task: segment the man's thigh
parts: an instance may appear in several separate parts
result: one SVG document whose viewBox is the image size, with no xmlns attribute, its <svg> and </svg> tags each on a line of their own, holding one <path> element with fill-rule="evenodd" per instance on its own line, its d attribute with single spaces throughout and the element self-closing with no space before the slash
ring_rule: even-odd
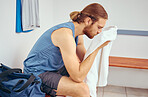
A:
<svg viewBox="0 0 148 97">
<path fill-rule="evenodd" d="M 86 92 L 84 93 L 83 94 L 87 93 L 85 94 L 88 95 L 89 95 L 89 91 L 88 86 L 84 83 L 83 82 L 81 83 L 74 82 L 70 77 L 62 76 L 62 77 L 59 82 L 58 87 L 56 91 L 57 92 L 56 95 L 66 95 L 76 97 L 78 97 L 81 93 L 82 95 L 82 92 Z M 86 97 L 88 96 L 86 96 L 84 96 Z"/>
<path fill-rule="evenodd" d="M 53 96 L 51 97 L 55 97 L 55 95 L 64 95 L 73 96 L 82 94 L 86 94 L 87 93 L 88 95 L 89 91 L 88 87 L 85 83 L 81 82 L 83 83 L 77 83 L 75 82 L 70 78 L 68 73 L 65 67 L 62 67 L 59 71 L 55 72 L 48 72 L 48 71 L 41 74 L 38 76 L 42 79 L 42 83 L 41 90 L 47 94 Z M 79 96 L 75 96 L 77 97 Z M 85 97 L 87 97 L 86 95 Z"/>
</svg>

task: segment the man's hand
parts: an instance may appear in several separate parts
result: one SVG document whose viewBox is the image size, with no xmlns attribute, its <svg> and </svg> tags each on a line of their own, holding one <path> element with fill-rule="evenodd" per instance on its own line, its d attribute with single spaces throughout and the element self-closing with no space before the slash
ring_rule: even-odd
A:
<svg viewBox="0 0 148 97">
<path fill-rule="evenodd" d="M 107 41 L 104 43 L 95 50 L 94 52 L 98 52 L 99 50 L 107 45 L 109 45 L 107 44 L 111 41 Z"/>
<path fill-rule="evenodd" d="M 106 46 L 106 44 L 107 46 L 110 41 L 107 41 L 101 45 L 100 48 L 102 48 Z"/>
</svg>

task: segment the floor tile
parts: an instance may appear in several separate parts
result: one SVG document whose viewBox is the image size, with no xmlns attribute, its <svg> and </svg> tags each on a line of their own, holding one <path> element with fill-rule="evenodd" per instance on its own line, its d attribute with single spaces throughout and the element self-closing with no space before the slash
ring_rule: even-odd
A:
<svg viewBox="0 0 148 97">
<path fill-rule="evenodd" d="M 105 87 L 104 88 L 104 92 L 111 92 L 120 93 L 124 93 L 122 94 L 127 93 L 125 91 L 125 87 L 117 86 L 109 85 Z"/>
<path fill-rule="evenodd" d="M 97 97 L 103 97 L 103 92 L 97 92 Z"/>
<path fill-rule="evenodd" d="M 97 87 L 97 91 L 101 91 L 102 92 L 104 88 L 105 87 Z"/>
<path fill-rule="evenodd" d="M 142 96 L 146 97 L 144 96 L 148 97 L 148 89 L 144 89 L 134 88 L 126 87 L 127 95 L 136 95 L 140 97 L 144 97 Z"/>
<path fill-rule="evenodd" d="M 103 97 L 103 87 L 97 87 L 97 97 Z"/>
<path fill-rule="evenodd" d="M 104 93 L 103 97 L 126 97 L 126 94 L 121 93 L 109 92 L 104 92 Z"/>
<path fill-rule="evenodd" d="M 131 95 L 127 95 L 127 97 L 148 97 L 148 96 L 143 96 Z"/>
</svg>

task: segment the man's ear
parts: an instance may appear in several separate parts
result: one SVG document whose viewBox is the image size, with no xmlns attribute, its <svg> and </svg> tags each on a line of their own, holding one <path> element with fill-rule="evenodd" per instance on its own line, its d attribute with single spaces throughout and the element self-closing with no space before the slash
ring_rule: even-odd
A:
<svg viewBox="0 0 148 97">
<path fill-rule="evenodd" d="M 84 20 L 85 25 L 88 26 L 86 25 L 91 25 L 92 23 L 92 19 L 90 17 L 86 17 Z"/>
</svg>

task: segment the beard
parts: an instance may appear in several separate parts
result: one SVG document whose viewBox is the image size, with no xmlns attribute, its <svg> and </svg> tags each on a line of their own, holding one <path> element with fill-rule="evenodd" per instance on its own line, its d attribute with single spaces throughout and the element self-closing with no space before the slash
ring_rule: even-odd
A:
<svg viewBox="0 0 148 97">
<path fill-rule="evenodd" d="M 83 30 L 83 32 L 88 38 L 92 39 L 94 36 L 90 33 L 92 33 L 92 25 L 88 25 L 90 26 L 86 26 Z"/>
</svg>

